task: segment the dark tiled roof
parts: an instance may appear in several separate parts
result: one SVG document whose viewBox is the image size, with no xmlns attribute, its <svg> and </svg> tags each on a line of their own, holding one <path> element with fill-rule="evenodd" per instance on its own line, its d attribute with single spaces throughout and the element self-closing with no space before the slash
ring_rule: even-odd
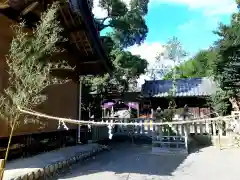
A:
<svg viewBox="0 0 240 180">
<path fill-rule="evenodd" d="M 208 96 L 215 92 L 217 88 L 216 84 L 214 82 L 211 78 L 204 77 L 202 78 L 196 78 L 180 79 L 176 80 L 177 87 L 176 96 L 177 97 L 181 97 L 200 96 Z M 169 94 L 169 92 L 172 87 L 172 81 L 170 80 L 150 80 L 152 81 L 147 81 L 143 84 L 141 92 L 142 97 L 167 97 Z"/>
</svg>

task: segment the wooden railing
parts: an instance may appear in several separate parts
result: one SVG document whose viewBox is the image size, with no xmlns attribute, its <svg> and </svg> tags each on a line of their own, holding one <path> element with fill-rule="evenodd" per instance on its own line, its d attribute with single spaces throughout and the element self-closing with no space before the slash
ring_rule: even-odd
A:
<svg viewBox="0 0 240 180">
<path fill-rule="evenodd" d="M 230 120 L 208 121 L 204 122 L 203 119 L 198 119 L 202 122 L 196 122 L 184 124 L 162 125 L 152 125 L 153 122 L 160 122 L 155 119 L 147 118 L 146 119 L 142 118 L 115 118 L 103 119 L 104 122 L 111 122 L 109 121 L 115 122 L 132 123 L 132 125 L 117 125 L 113 128 L 112 133 L 116 135 L 127 135 L 130 133 L 136 136 L 141 135 L 145 135 L 150 137 L 157 136 L 169 135 L 169 133 L 176 135 L 183 136 L 190 135 L 188 134 L 197 135 L 220 136 L 231 136 L 232 134 L 231 126 L 231 122 L 235 120 L 235 124 L 239 124 L 239 130 L 240 128 L 240 112 L 232 112 L 233 117 L 231 121 Z M 95 141 L 106 138 L 108 138 L 109 134 L 109 130 L 107 126 L 93 126 L 92 129 L 92 140 Z M 135 122 L 138 125 L 134 125 Z"/>
</svg>

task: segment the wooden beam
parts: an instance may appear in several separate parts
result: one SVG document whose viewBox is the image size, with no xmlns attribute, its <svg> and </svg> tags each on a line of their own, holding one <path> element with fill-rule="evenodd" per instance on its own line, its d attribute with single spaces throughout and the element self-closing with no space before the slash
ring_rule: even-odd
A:
<svg viewBox="0 0 240 180">
<path fill-rule="evenodd" d="M 81 75 L 92 75 L 103 74 L 105 71 L 103 64 L 100 62 L 93 64 L 78 64 L 80 65 L 76 67 L 76 71 Z"/>
<path fill-rule="evenodd" d="M 103 65 L 99 64 L 93 64 L 90 66 L 87 64 L 81 64 L 81 65 L 76 67 L 74 70 L 70 69 L 52 69 L 51 72 L 52 75 L 65 79 L 65 78 L 69 78 L 77 81 L 79 76 L 80 75 L 84 76 L 85 75 L 92 75 L 103 74 L 104 72 L 104 70 Z"/>
<path fill-rule="evenodd" d="M 61 15 L 63 18 L 66 25 L 70 28 L 70 26 L 67 19 L 66 18 L 66 17 L 61 6 L 59 6 L 60 11 Z M 77 43 L 76 46 L 80 51 L 80 48 Z M 73 38 L 76 42 L 76 38 L 73 34 Z"/>
<path fill-rule="evenodd" d="M 4 15 L 10 19 L 14 20 L 15 21 L 20 22 L 20 15 L 19 17 L 20 12 L 16 10 L 9 6 L 5 8 L 1 8 L 0 6 L 0 13 Z"/>
<path fill-rule="evenodd" d="M 75 81 L 78 81 L 79 77 L 78 79 L 79 76 L 77 72 L 77 71 L 72 70 L 68 69 L 70 70 L 64 69 L 52 69 L 50 73 L 51 73 L 51 75 L 64 79 L 71 79 Z"/>
<path fill-rule="evenodd" d="M 43 8 L 45 12 L 47 9 L 47 4 L 46 0 L 41 1 L 43 2 Z"/>
<path fill-rule="evenodd" d="M 0 7 L 1 9 L 5 9 L 11 7 L 9 5 L 4 3 L 0 3 Z"/>
<path fill-rule="evenodd" d="M 84 30 L 87 29 L 84 27 L 86 26 L 82 24 L 80 25 L 79 25 L 75 27 L 66 27 L 65 30 L 66 28 L 65 32 L 69 33 L 72 32 Z"/>
<path fill-rule="evenodd" d="M 66 52 L 57 53 L 53 55 L 50 59 L 50 61 L 51 61 L 55 62 L 53 61 L 63 60 L 67 61 L 70 65 L 79 65 L 83 64 L 87 65 L 87 63 L 90 67 L 93 64 L 100 63 L 99 58 L 99 57 L 95 55 L 93 56 L 88 57 L 84 56 L 82 56 L 79 54 L 75 52 L 69 51 L 64 51 Z"/>
<path fill-rule="evenodd" d="M 40 4 L 38 0 L 37 2 L 34 2 L 32 3 L 24 9 L 21 13 L 22 15 L 26 15 L 28 12 L 32 11 Z"/>
<path fill-rule="evenodd" d="M 88 65 L 93 64 L 100 63 L 100 61 L 86 61 L 78 63 L 81 65 L 82 64 L 90 64 Z"/>
<path fill-rule="evenodd" d="M 25 22 L 25 25 L 28 27 L 33 29 L 36 28 L 36 24 L 39 20 L 40 21 L 39 15 L 38 17 L 35 13 L 31 12 L 28 12 L 28 13 L 22 16 L 22 18 Z"/>
</svg>

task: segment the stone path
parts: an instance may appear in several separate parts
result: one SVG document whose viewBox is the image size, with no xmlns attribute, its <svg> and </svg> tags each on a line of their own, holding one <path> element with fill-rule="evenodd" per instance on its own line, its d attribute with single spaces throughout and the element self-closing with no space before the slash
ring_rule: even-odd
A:
<svg viewBox="0 0 240 180">
<path fill-rule="evenodd" d="M 37 179 L 32 176 L 36 176 L 32 172 L 37 172 L 41 170 L 44 171 L 41 173 L 49 173 L 49 171 L 53 171 L 50 173 L 54 173 L 54 171 L 61 168 L 66 164 L 70 164 L 79 159 L 84 155 L 86 156 L 90 156 L 92 152 L 98 151 L 102 149 L 103 147 L 97 144 L 89 144 L 85 145 L 82 145 L 63 148 L 53 151 L 45 153 L 35 156 L 27 158 L 20 159 L 8 162 L 6 166 L 6 169 L 4 175 L 4 180 L 10 180 L 18 178 L 19 179 L 24 179 L 27 175 L 31 176 L 31 177 L 27 179 L 32 179 L 30 178 Z"/>
<path fill-rule="evenodd" d="M 109 152 L 105 152 L 96 157 L 94 161 L 90 161 L 83 164 L 77 164 L 73 165 L 71 170 L 65 175 L 60 175 L 59 180 L 69 179 L 74 180 L 98 180 L 102 179 L 121 180 L 239 180 L 240 154 L 240 150 L 237 149 L 220 150 L 215 147 L 209 147 L 201 149 L 199 152 L 193 153 L 187 156 L 181 155 L 151 155 L 151 148 L 147 147 L 134 147 L 128 144 L 124 146 L 118 147 Z"/>
</svg>

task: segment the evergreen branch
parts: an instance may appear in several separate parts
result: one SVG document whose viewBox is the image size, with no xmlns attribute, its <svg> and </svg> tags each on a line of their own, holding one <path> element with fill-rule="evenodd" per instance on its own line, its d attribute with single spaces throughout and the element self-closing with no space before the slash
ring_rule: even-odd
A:
<svg viewBox="0 0 240 180">
<path fill-rule="evenodd" d="M 41 20 L 32 34 L 25 33 L 23 22 L 19 25 L 14 25 L 12 28 L 16 35 L 11 44 L 9 52 L 6 58 L 8 67 L 9 79 L 9 85 L 0 98 L 0 118 L 11 122 L 17 120 L 21 117 L 24 121 L 29 117 L 25 116 L 23 118 L 21 113 L 17 110 L 17 106 L 23 106 L 32 109 L 44 102 L 47 98 L 46 95 L 41 94 L 44 89 L 48 86 L 54 84 L 64 83 L 64 80 L 60 80 L 55 77 L 52 77 L 50 73 L 52 68 L 57 67 L 66 67 L 65 62 L 50 62 L 49 60 L 53 53 L 60 51 L 56 45 L 59 41 L 63 41 L 64 39 L 60 34 L 63 30 L 57 18 L 58 5 L 55 3 L 41 16 Z"/>
</svg>

